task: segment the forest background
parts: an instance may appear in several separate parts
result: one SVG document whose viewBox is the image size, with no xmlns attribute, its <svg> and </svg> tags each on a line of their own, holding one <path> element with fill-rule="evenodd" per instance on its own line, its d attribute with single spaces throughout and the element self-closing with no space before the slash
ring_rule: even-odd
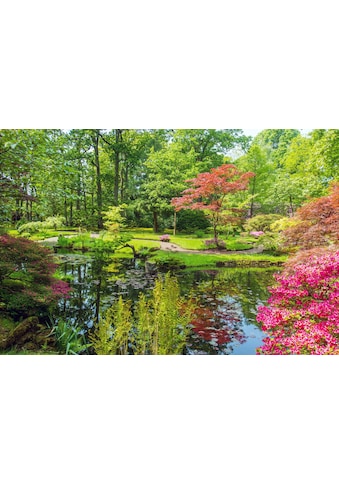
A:
<svg viewBox="0 0 339 485">
<path fill-rule="evenodd" d="M 339 165 L 339 131 L 334 129 L 315 129 L 304 135 L 297 129 L 267 129 L 259 132 L 254 138 L 246 136 L 242 129 L 116 129 L 30 130 L 21 129 L 0 131 L 1 176 L 0 181 L 0 219 L 2 223 L 13 224 L 22 232 L 30 233 L 35 229 L 34 222 L 44 220 L 49 217 L 62 217 L 66 226 L 97 230 L 104 229 L 104 214 L 113 206 L 122 207 L 127 227 L 152 227 L 156 234 L 170 229 L 187 232 L 206 229 L 210 223 L 200 211 L 187 210 L 176 213 L 171 202 L 188 187 L 187 182 L 203 172 L 208 172 L 224 164 L 235 164 L 240 171 L 255 174 L 250 181 L 248 191 L 229 195 L 226 207 L 242 212 L 243 221 L 258 214 L 278 214 L 292 217 L 298 208 L 309 199 L 324 195 L 329 185 L 337 176 Z M 230 233 L 242 225 L 240 220 L 233 224 L 229 217 Z"/>
</svg>

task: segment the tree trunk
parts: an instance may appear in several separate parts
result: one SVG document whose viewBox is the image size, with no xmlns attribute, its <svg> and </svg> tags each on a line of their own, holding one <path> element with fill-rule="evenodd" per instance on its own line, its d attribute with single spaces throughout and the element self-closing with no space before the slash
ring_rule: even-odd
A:
<svg viewBox="0 0 339 485">
<path fill-rule="evenodd" d="M 103 229 L 102 208 L 102 194 L 101 175 L 99 155 L 99 130 L 95 130 L 95 134 L 92 138 L 94 146 L 94 163 L 96 170 L 96 186 L 97 198 L 97 202 L 98 222 L 97 220 L 98 229 Z"/>
<path fill-rule="evenodd" d="M 119 146 L 122 141 L 122 129 L 116 129 L 115 134 L 116 141 L 116 145 L 114 149 L 114 188 L 113 192 L 114 198 L 114 203 L 117 207 L 119 204 L 119 190 L 120 168 L 120 146 Z"/>
<path fill-rule="evenodd" d="M 155 233 L 158 233 L 159 231 L 158 217 L 158 213 L 155 211 L 153 211 L 153 229 Z"/>
<path fill-rule="evenodd" d="M 70 226 L 73 226 L 73 203 L 71 200 L 70 205 L 70 215 L 69 222 Z"/>
<path fill-rule="evenodd" d="M 66 226 L 68 226 L 68 220 L 67 205 L 67 200 L 65 196 L 64 201 L 64 215 L 66 223 Z"/>
<path fill-rule="evenodd" d="M 130 244 L 126 243 L 124 246 L 124 247 L 128 247 L 128 248 L 132 249 L 134 259 L 138 256 L 137 252 L 134 246 Z"/>
<path fill-rule="evenodd" d="M 124 198 L 122 198 L 123 202 L 126 197 L 127 197 L 128 193 L 129 174 L 129 168 L 127 163 L 124 171 L 125 179 L 124 184 L 125 188 L 124 193 Z"/>
<path fill-rule="evenodd" d="M 218 232 L 217 228 L 219 220 L 217 215 L 214 213 L 212 217 L 212 221 L 214 237 L 215 240 L 217 245 L 218 245 Z"/>
<path fill-rule="evenodd" d="M 249 216 L 251 218 L 253 217 L 254 209 L 254 203 L 255 187 L 255 175 L 253 178 L 253 183 L 251 197 L 250 213 Z"/>
<path fill-rule="evenodd" d="M 294 212 L 293 208 L 292 199 L 291 195 L 289 195 L 290 207 L 290 216 L 292 217 L 294 216 Z"/>
<path fill-rule="evenodd" d="M 177 219 L 177 213 L 178 212 L 174 211 L 173 224 L 173 234 L 175 237 L 176 233 Z"/>
</svg>

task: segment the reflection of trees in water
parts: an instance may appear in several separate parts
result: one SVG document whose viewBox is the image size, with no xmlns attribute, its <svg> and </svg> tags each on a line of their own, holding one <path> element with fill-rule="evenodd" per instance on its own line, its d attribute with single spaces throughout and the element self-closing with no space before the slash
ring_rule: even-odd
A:
<svg viewBox="0 0 339 485">
<path fill-rule="evenodd" d="M 268 294 L 267 289 L 273 282 L 272 271 L 268 270 L 226 268 L 213 270 L 190 270 L 176 272 L 183 295 L 188 295 L 191 291 L 196 301 L 197 307 L 194 322 L 194 330 L 188 343 L 188 352 L 214 354 L 232 353 L 232 343 L 244 341 L 245 337 L 243 325 L 244 318 L 254 324 L 257 307 L 266 302 Z M 156 274 L 145 273 L 144 263 L 128 259 L 118 260 L 110 257 L 104 258 L 69 258 L 61 267 L 70 280 L 73 291 L 70 299 L 61 302 L 59 308 L 59 316 L 69 323 L 87 331 L 95 321 L 119 296 L 136 301 L 140 293 L 149 292 L 153 287 Z"/>
<path fill-rule="evenodd" d="M 84 329 L 92 327 L 93 323 L 98 320 L 100 315 L 111 306 L 114 301 L 121 295 L 134 301 L 138 298 L 139 293 L 153 287 L 155 276 L 145 275 L 144 267 L 137 268 L 135 261 L 129 259 L 123 260 L 119 260 L 108 257 L 104 258 L 100 257 L 92 258 L 79 258 L 70 256 L 62 265 L 62 270 L 65 276 L 71 279 L 70 283 L 73 289 L 70 299 L 60 302 L 59 309 L 59 317 L 64 318 L 70 323 Z"/>
<path fill-rule="evenodd" d="M 193 332 L 191 338 L 190 346 L 199 351 L 214 354 L 224 354 L 231 353 L 233 349 L 231 344 L 236 341 L 241 342 L 245 341 L 245 336 L 241 326 L 241 319 L 237 310 L 231 302 L 223 302 L 217 299 L 212 301 L 209 297 L 207 304 L 213 306 L 204 306 L 205 302 L 197 300 L 197 306 L 192 324 L 192 328 Z"/>
<path fill-rule="evenodd" d="M 243 326 L 244 319 L 254 324 L 257 311 L 257 307 L 267 300 L 268 295 L 267 288 L 273 281 L 273 271 L 246 269 L 225 269 L 220 271 L 208 271 L 200 272 L 199 278 L 190 281 L 197 306 L 194 319 L 192 323 L 193 334 L 191 338 L 190 346 L 198 351 L 204 353 L 225 354 L 233 352 L 232 343 L 236 342 L 243 343 L 246 339 Z M 189 285 L 187 278 L 183 277 L 184 282 Z"/>
</svg>

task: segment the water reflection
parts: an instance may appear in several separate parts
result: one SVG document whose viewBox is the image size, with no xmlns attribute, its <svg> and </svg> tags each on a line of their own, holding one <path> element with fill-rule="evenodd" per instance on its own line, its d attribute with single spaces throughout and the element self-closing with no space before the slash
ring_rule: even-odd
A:
<svg viewBox="0 0 339 485">
<path fill-rule="evenodd" d="M 192 332 L 187 345 L 186 354 L 255 354 L 255 349 L 260 345 L 264 336 L 255 320 L 257 307 L 267 301 L 268 295 L 267 287 L 273 284 L 273 269 L 250 269 L 225 268 L 213 270 L 181 270 L 174 273 L 178 278 L 183 295 L 194 298 L 196 309 L 192 325 Z M 146 271 L 144 262 L 128 259 L 98 258 L 76 255 L 65 255 L 61 269 L 73 288 L 71 298 L 60 303 L 58 317 L 79 328 L 85 333 L 108 307 L 121 295 L 135 302 L 141 292 L 150 292 L 158 275 L 153 271 Z"/>
</svg>

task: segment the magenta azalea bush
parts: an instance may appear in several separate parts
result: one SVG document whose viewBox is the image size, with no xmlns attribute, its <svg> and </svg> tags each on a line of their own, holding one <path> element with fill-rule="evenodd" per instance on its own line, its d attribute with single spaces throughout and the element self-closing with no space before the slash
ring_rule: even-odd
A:
<svg viewBox="0 0 339 485">
<path fill-rule="evenodd" d="M 161 236 L 160 237 L 160 241 L 165 242 L 169 242 L 170 240 L 170 235 L 166 234 L 165 234 Z"/>
<path fill-rule="evenodd" d="M 297 262 L 293 268 L 285 268 L 281 274 L 274 275 L 278 285 L 270 289 L 272 295 L 268 301 L 269 307 L 259 307 L 257 320 L 262 323 L 262 328 L 269 336 L 265 338 L 263 346 L 256 350 L 258 354 L 339 354 L 339 250 L 329 251 L 318 256 L 312 255 L 307 261 Z"/>
</svg>

